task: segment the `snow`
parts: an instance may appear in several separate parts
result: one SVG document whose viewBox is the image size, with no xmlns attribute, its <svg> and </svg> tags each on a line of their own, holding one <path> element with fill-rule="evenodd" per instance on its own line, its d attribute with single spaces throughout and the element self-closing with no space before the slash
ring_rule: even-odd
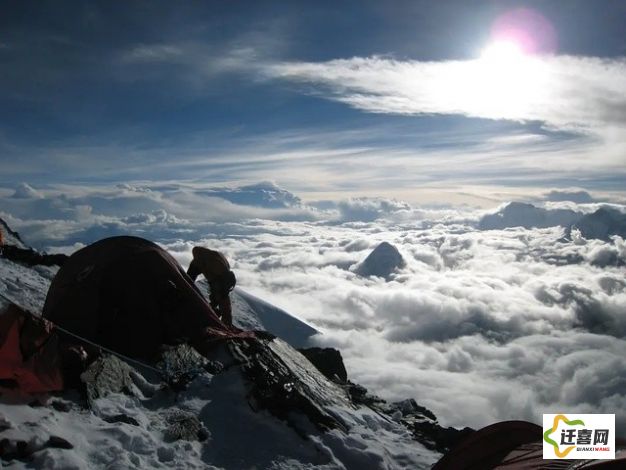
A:
<svg viewBox="0 0 626 470">
<path fill-rule="evenodd" d="M 296 348 L 300 348 L 312 346 L 310 342 L 312 336 L 319 333 L 316 329 L 301 320 L 297 319 L 288 313 L 237 287 L 231 296 L 234 314 L 234 322 L 238 327 L 248 330 L 265 330 L 277 336 Z"/>
<path fill-rule="evenodd" d="M 5 297 L 22 307 L 30 311 L 37 313 L 41 313 L 44 304 L 47 291 L 51 281 L 59 268 L 53 267 L 38 266 L 34 268 L 30 268 L 6 259 L 7 258 L 0 258 L 0 294 Z"/>
<path fill-rule="evenodd" d="M 24 248 L 26 247 L 17 234 L 17 233 L 11 230 L 4 220 L 0 219 L 0 231 L 2 231 L 2 235 L 4 244 L 10 245 L 14 245 L 20 248 Z"/>
<path fill-rule="evenodd" d="M 349 401 L 343 389 L 327 380 L 301 355 L 290 346 L 304 347 L 317 331 L 280 309 L 237 288 L 233 294 L 234 317 L 241 328 L 265 329 L 284 339 L 270 342 L 271 351 L 296 375 L 326 413 L 343 425 L 339 428 L 322 432 L 303 414 L 290 414 L 287 420 L 279 419 L 265 409 L 256 407 L 250 395 L 250 383 L 232 355 L 222 354 L 226 369 L 215 376 L 205 372 L 194 379 L 186 390 L 179 392 L 150 383 L 138 373 L 133 376 L 136 382 L 131 394 L 115 393 L 95 400 L 91 409 L 85 407 L 84 398 L 72 390 L 55 396 L 18 396 L 3 390 L 0 395 L 0 439 L 23 440 L 36 449 L 28 462 L 30 468 L 53 469 L 142 469 L 146 468 L 203 469 L 364 469 L 429 468 L 441 455 L 414 441 L 406 428 L 392 419 L 364 406 L 357 407 Z M 41 312 L 47 290 L 57 268 L 29 268 L 0 257 L 0 293 L 33 312 Z M 209 436 L 205 441 L 169 440 L 167 430 L 173 415 L 186 413 L 197 417 Z M 52 435 L 69 441 L 73 449 L 46 448 L 45 444 Z M 14 460 L 1 463 L 9 468 L 23 468 L 24 462 Z M 105 420 L 119 415 L 133 419 L 111 423 Z M 41 402 L 40 406 L 28 405 L 37 401 Z"/>
</svg>

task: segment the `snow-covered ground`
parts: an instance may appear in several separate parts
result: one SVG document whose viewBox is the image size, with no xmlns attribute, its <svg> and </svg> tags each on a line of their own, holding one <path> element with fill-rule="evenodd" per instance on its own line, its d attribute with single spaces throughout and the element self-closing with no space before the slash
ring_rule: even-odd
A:
<svg viewBox="0 0 626 470">
<path fill-rule="evenodd" d="M 282 338 L 269 343 L 272 354 L 299 378 L 298 382 L 324 406 L 324 411 L 341 426 L 323 432 L 303 414 L 291 412 L 287 419 L 279 419 L 266 409 L 254 405 L 251 395 L 251 384 L 241 366 L 226 357 L 225 370 L 214 375 L 204 372 L 196 377 L 183 392 L 176 392 L 134 371 L 132 393 L 114 393 L 95 400 L 90 409 L 76 390 L 53 396 L 24 396 L 5 390 L 0 394 L 0 439 L 6 439 L 4 451 L 15 451 L 18 440 L 34 453 L 23 460 L 1 461 L 6 468 L 77 469 L 96 468 L 119 469 L 171 468 L 284 469 L 364 469 L 429 468 L 440 456 L 414 440 L 408 430 L 395 419 L 365 406 L 356 406 L 348 399 L 345 391 L 325 378 L 299 353 L 286 343 L 302 347 L 317 330 L 238 288 L 233 294 L 234 316 L 241 327 L 251 329 L 265 329 Z M 34 312 L 40 312 L 45 299 L 45 292 L 57 268 L 31 268 L 0 258 L 0 292 L 5 298 L 0 305 L 6 304 L 7 298 Z M 170 432 L 173 425 L 190 417 L 197 418 L 201 424 L 205 439 L 175 440 Z"/>
</svg>

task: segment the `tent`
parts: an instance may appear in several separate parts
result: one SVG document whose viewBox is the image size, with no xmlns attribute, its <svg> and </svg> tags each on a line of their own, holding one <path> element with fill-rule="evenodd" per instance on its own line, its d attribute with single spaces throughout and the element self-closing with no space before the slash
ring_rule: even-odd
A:
<svg viewBox="0 0 626 470">
<path fill-rule="evenodd" d="M 626 468 L 626 453 L 622 442 L 617 442 L 616 460 L 597 460 L 593 461 L 569 460 L 560 459 L 548 460 L 543 460 L 542 428 L 538 425 L 523 421 L 505 421 L 490 425 L 471 434 L 445 455 L 433 466 L 432 470 L 562 470 L 586 469 L 601 470 L 614 470 Z"/>
<path fill-rule="evenodd" d="M 148 360 L 155 358 L 163 344 L 176 344 L 188 342 L 202 353 L 214 339 L 251 335 L 222 323 L 204 297 L 174 258 L 156 244 L 142 238 L 127 236 L 120 236 L 100 240 L 72 254 L 57 273 L 50 286 L 43 310 L 43 317 L 78 336 L 132 358 Z"/>
<path fill-rule="evenodd" d="M 16 389 L 28 393 L 33 393 L 62 390 L 64 386 L 62 375 L 60 345 L 59 337 L 51 323 L 33 315 L 14 304 L 10 304 L 3 308 L 0 314 L 0 385 L 5 388 Z"/>
</svg>

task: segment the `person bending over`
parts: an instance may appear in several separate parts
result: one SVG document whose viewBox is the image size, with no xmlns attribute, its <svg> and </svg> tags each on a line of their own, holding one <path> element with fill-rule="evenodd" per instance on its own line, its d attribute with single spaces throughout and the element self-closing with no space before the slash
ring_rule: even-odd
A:
<svg viewBox="0 0 626 470">
<path fill-rule="evenodd" d="M 221 252 L 197 246 L 192 249 L 193 259 L 188 268 L 187 273 L 193 281 L 201 274 L 206 278 L 209 286 L 209 296 L 210 304 L 225 324 L 232 325 L 232 312 L 231 303 L 229 295 L 234 288 L 236 283 L 236 279 L 225 256 Z"/>
</svg>

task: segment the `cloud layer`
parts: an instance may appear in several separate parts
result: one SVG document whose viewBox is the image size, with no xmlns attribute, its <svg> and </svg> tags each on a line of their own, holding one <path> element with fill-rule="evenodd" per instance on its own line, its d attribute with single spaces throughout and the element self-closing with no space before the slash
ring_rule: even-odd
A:
<svg viewBox="0 0 626 470">
<path fill-rule="evenodd" d="M 325 333 L 316 341 L 342 350 L 351 378 L 388 399 L 413 397 L 434 411 L 446 425 L 479 427 L 502 419 L 526 419 L 538 423 L 542 412 L 615 412 L 621 425 L 626 414 L 626 282 L 624 278 L 626 243 L 618 235 L 606 240 L 586 240 L 580 232 L 572 231 L 572 240 L 563 240 L 564 227 L 529 228 L 511 227 L 500 230 L 475 230 L 482 211 L 462 209 L 430 210 L 391 200 L 361 199 L 326 203 L 315 209 L 277 190 L 292 206 L 273 208 L 238 205 L 215 196 L 215 188 L 146 184 L 94 189 L 72 187 L 0 189 L 4 217 L 29 240 L 70 250 L 106 235 L 130 233 L 159 241 L 186 267 L 193 245 L 201 244 L 222 250 L 231 260 L 242 288 L 304 319 Z M 383 240 L 396 246 L 406 263 L 386 281 L 379 278 L 359 276 L 354 269 Z M 594 203 L 579 205 L 569 200 L 572 210 L 590 212 Z M 241 195 L 241 190 L 220 188 L 221 193 Z M 266 195 L 271 185 L 256 187 Z"/>
</svg>

